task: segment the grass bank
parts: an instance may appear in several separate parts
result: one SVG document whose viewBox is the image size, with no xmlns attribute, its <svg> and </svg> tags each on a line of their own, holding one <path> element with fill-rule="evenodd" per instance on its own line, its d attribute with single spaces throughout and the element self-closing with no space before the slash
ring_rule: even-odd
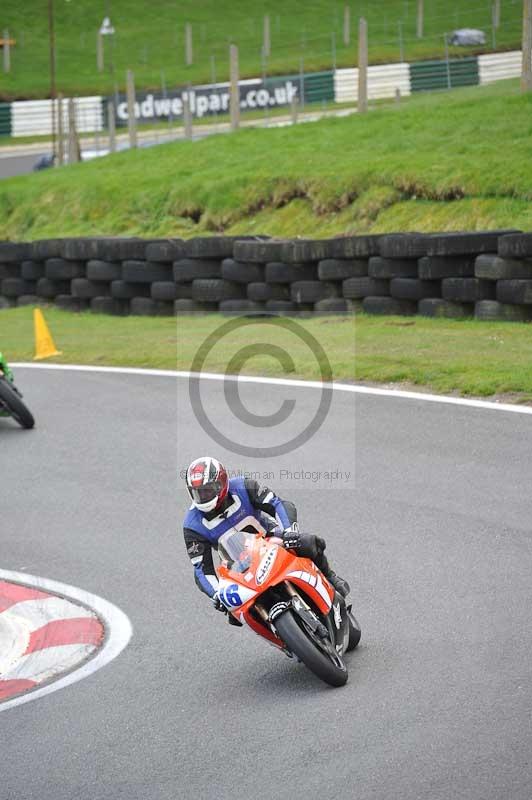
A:
<svg viewBox="0 0 532 800">
<path fill-rule="evenodd" d="M 264 74 L 289 74 L 299 72 L 302 61 L 306 71 L 331 69 L 333 65 L 352 66 L 357 62 L 357 18 L 363 16 L 368 20 L 370 61 L 374 63 L 444 57 L 444 34 L 460 27 L 481 28 L 488 36 L 484 50 L 520 48 L 521 4 L 504 2 L 499 27 L 492 36 L 491 2 L 464 4 L 463 0 L 431 0 L 425 4 L 423 38 L 418 39 L 416 33 L 416 0 L 364 0 L 351 5 L 351 37 L 348 45 L 343 40 L 343 3 L 319 0 L 304 4 L 296 0 L 271 0 L 257 5 L 241 0 L 229 0 L 225 2 L 184 0 L 177 4 L 162 0 L 113 0 L 112 4 L 78 0 L 55 3 L 55 19 L 58 90 L 64 93 L 113 93 L 116 84 L 123 89 L 126 69 L 134 69 L 138 88 L 160 89 L 163 78 L 167 87 L 224 80 L 229 77 L 228 42 L 239 44 L 241 73 L 246 78 Z M 8 75 L 2 75 L 0 98 L 47 97 L 49 90 L 49 48 L 47 8 L 40 0 L 26 0 L 22 3 L 4 2 L 2 10 L 2 25 L 17 40 L 11 56 L 12 68 Z M 105 13 L 109 13 L 116 33 L 105 40 L 105 70 L 100 74 L 96 68 L 96 35 Z M 270 15 L 271 56 L 263 65 L 261 54 L 264 13 Z M 185 65 L 185 25 L 192 23 L 193 43 L 193 64 Z M 475 48 L 450 48 L 450 55 L 469 55 Z"/>
<path fill-rule="evenodd" d="M 532 339 L 530 326 L 525 324 L 438 320 L 418 318 L 381 318 L 362 315 L 352 318 L 325 318 L 296 321 L 296 325 L 311 334 L 324 349 L 330 362 L 334 379 L 418 385 L 437 392 L 476 396 L 504 395 L 517 402 L 532 402 Z M 205 339 L 228 320 L 217 315 L 189 318 L 116 318 L 88 313 L 75 314 L 49 309 L 46 316 L 62 355 L 51 361 L 62 363 L 132 366 L 187 370 L 191 368 L 196 352 Z M 295 363 L 289 377 L 320 379 L 319 365 L 309 347 L 289 331 L 259 322 L 238 328 L 223 338 L 214 346 L 203 367 L 205 371 L 224 372 L 231 357 L 243 347 L 267 341 L 288 350 Z M 0 312 L 0 347 L 10 361 L 28 361 L 33 357 L 33 332 L 31 308 L 22 308 Z M 244 372 L 248 374 L 285 375 L 278 363 L 269 356 L 258 355 L 247 362 Z"/>
<path fill-rule="evenodd" d="M 0 238 L 16 239 L 91 234 L 131 234 L 149 236 L 192 236 L 212 232 L 321 236 L 372 231 L 478 229 L 510 226 L 532 229 L 531 95 L 520 95 L 516 81 L 458 90 L 450 93 L 417 96 L 398 109 L 376 110 L 370 113 L 274 130 L 251 129 L 194 142 L 175 142 L 145 150 L 119 153 L 106 158 L 0 182 Z"/>
</svg>

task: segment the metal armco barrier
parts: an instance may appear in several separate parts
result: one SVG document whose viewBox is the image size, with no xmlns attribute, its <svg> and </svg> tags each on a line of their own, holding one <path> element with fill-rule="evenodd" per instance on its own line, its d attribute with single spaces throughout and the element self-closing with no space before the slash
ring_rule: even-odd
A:
<svg viewBox="0 0 532 800">
<path fill-rule="evenodd" d="M 212 237 L 187 240 L 173 239 L 80 238 L 47 240 L 30 243 L 0 243 L 0 309 L 36 304 L 52 304 L 70 311 L 89 310 L 118 315 L 186 315 L 219 312 L 227 316 L 250 315 L 309 316 L 365 313 L 515 321 L 532 321 L 532 234 L 507 230 L 469 233 L 396 234 L 337 237 L 329 240 L 277 240 L 264 237 Z"/>
<path fill-rule="evenodd" d="M 399 92 L 402 97 L 413 92 L 489 83 L 497 80 L 520 77 L 521 71 L 521 50 L 455 59 L 369 66 L 368 71 L 368 96 L 369 100 L 391 98 Z M 295 101 L 300 105 L 328 102 L 350 103 L 358 101 L 358 68 L 348 68 L 314 73 L 304 73 L 281 77 L 257 78 L 239 81 L 241 111 L 265 111 L 277 108 L 290 108 Z M 217 83 L 210 85 L 172 89 L 167 91 L 137 93 L 136 116 L 139 121 L 146 123 L 159 120 L 183 120 L 183 100 L 188 97 L 193 118 L 215 117 L 229 112 L 229 83 Z M 21 136 L 48 134 L 51 129 L 51 100 L 0 103 L 0 135 Z M 108 117 L 107 105 L 114 104 L 116 126 L 127 127 L 127 104 L 125 96 L 77 98 L 78 132 L 101 132 Z"/>
<path fill-rule="evenodd" d="M 522 54 L 520 50 L 501 53 L 494 53 L 478 56 L 479 79 L 481 84 L 489 83 L 500 80 L 512 78 L 518 78 L 521 74 L 521 68 Z"/>
<path fill-rule="evenodd" d="M 410 66 L 404 62 L 396 64 L 371 66 L 368 69 L 368 99 L 393 98 L 398 89 L 403 97 L 411 94 Z M 351 69 L 337 69 L 334 77 L 335 95 L 335 101 L 341 103 L 358 102 L 358 68 Z"/>
<path fill-rule="evenodd" d="M 35 101 L 16 101 L 11 104 L 11 135 L 15 137 L 20 136 L 28 136 L 36 134 L 49 135 L 52 131 L 52 100 L 37 100 Z M 103 130 L 103 116 L 101 96 L 75 98 L 76 122 L 76 128 L 79 133 L 92 132 L 98 132 Z M 65 97 L 62 104 L 63 124 L 63 130 L 68 131 L 68 98 Z M 56 118 L 58 114 L 58 102 L 55 100 Z"/>
<path fill-rule="evenodd" d="M 412 92 L 438 89 L 453 88 L 470 85 L 477 85 L 479 81 L 477 57 L 460 58 L 440 61 L 426 61 L 410 64 L 410 80 Z"/>
<path fill-rule="evenodd" d="M 12 135 L 11 112 L 11 103 L 0 103 L 0 135 L 6 135 L 8 136 Z"/>
</svg>

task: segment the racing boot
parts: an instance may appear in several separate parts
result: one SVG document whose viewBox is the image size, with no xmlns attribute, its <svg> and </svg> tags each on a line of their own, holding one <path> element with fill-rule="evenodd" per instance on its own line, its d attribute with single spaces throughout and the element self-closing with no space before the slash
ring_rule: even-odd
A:
<svg viewBox="0 0 532 800">
<path fill-rule="evenodd" d="M 327 580 L 332 584 L 339 594 L 346 598 L 350 591 L 350 587 L 347 581 L 342 578 L 338 575 L 330 568 L 326 574 Z"/>
</svg>

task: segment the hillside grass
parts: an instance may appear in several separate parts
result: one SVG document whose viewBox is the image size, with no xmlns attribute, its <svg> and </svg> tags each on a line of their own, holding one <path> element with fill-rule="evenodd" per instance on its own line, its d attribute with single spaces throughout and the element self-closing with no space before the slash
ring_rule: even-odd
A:
<svg viewBox="0 0 532 800">
<path fill-rule="evenodd" d="M 331 364 L 334 380 L 381 382 L 421 386 L 439 392 L 478 396 L 504 395 L 516 402 L 532 402 L 532 339 L 530 325 L 521 323 L 490 323 L 474 321 L 394 317 L 379 318 L 362 314 L 347 318 L 321 318 L 295 321 L 296 325 L 310 332 L 323 347 Z M 51 362 L 189 370 L 198 349 L 204 340 L 228 319 L 215 315 L 185 318 L 118 318 L 88 313 L 75 314 L 49 308 L 44 312 L 61 355 Z M 224 373 L 231 357 L 245 345 L 266 341 L 287 349 L 295 362 L 291 378 L 320 379 L 319 367 L 312 353 L 304 343 L 283 328 L 266 327 L 260 318 L 256 323 L 239 328 L 222 339 L 212 350 L 204 365 L 204 371 Z M 33 355 L 33 328 L 31 307 L 0 311 L 0 340 L 2 351 L 10 361 L 30 361 Z M 246 363 L 244 373 L 275 376 L 282 375 L 278 361 L 259 355 Z"/>
<path fill-rule="evenodd" d="M 228 79 L 228 45 L 231 40 L 239 45 L 241 74 L 245 77 L 299 72 L 302 62 L 306 71 L 329 69 L 334 66 L 351 66 L 356 63 L 358 18 L 363 15 L 368 21 L 370 62 L 374 63 L 444 57 L 444 34 L 460 27 L 481 28 L 488 38 L 484 48 L 450 48 L 450 56 L 462 56 L 481 50 L 520 48 L 522 3 L 501 0 L 501 24 L 493 37 L 490 1 L 432 0 L 425 3 L 424 38 L 416 38 L 416 0 L 362 0 L 351 4 L 351 42 L 347 47 L 342 41 L 344 2 L 324 0 L 302 3 L 297 0 L 271 0 L 257 5 L 241 0 L 228 0 L 224 2 L 183 0 L 178 4 L 165 0 L 118 0 L 96 3 L 85 0 L 55 0 L 55 18 L 58 89 L 66 93 L 111 93 L 115 87 L 124 88 L 126 69 L 134 69 L 138 88 L 160 89 L 163 79 L 168 87 Z M 17 99 L 49 96 L 49 55 L 47 5 L 39 0 L 27 0 L 23 3 L 3 0 L 1 23 L 18 42 L 12 52 L 12 72 L 0 78 L 0 99 Z M 96 71 L 96 34 L 107 12 L 117 32 L 106 40 L 106 68 L 102 74 Z M 263 16 L 270 14 L 272 54 L 264 65 L 261 56 Z M 185 66 L 185 25 L 188 21 L 193 25 L 194 64 Z M 402 32 L 402 51 L 400 43 L 400 25 Z"/>
<path fill-rule="evenodd" d="M 55 236 L 112 234 L 152 236 L 191 236 L 214 232 L 324 237 L 340 233 L 482 229 L 512 226 L 532 230 L 532 95 L 520 95 L 516 81 L 415 97 L 402 107 L 279 129 L 247 129 L 194 142 L 180 141 L 0 182 L 0 238 L 24 240 Z"/>
</svg>

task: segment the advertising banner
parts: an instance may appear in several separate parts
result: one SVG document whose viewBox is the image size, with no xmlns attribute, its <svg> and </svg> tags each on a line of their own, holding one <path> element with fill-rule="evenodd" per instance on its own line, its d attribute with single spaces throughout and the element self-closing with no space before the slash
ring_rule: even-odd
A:
<svg viewBox="0 0 532 800">
<path fill-rule="evenodd" d="M 229 83 L 201 86 L 169 91 L 164 94 L 160 92 L 152 92 L 138 93 L 135 105 L 135 115 L 139 123 L 183 117 L 184 102 L 188 99 L 191 115 L 195 120 L 229 113 L 230 89 Z M 264 81 L 257 79 L 239 82 L 240 105 L 242 111 L 290 106 L 293 97 L 298 97 L 299 88 L 296 81 L 289 79 L 268 79 Z M 115 102 L 115 114 L 117 125 L 127 125 L 128 113 L 126 97 L 120 94 L 117 98 L 108 98 L 108 102 Z"/>
<path fill-rule="evenodd" d="M 334 100 L 334 87 L 333 72 L 294 76 L 244 80 L 239 83 L 240 107 L 242 112 L 249 111 L 264 111 L 278 108 L 289 107 L 294 99 L 298 102 L 314 102 L 324 100 Z M 138 93 L 135 105 L 135 116 L 140 123 L 169 120 L 182 118 L 184 101 L 188 98 L 192 118 L 198 120 L 208 117 L 229 114 L 230 96 L 230 83 L 220 83 L 211 85 L 182 88 L 161 92 L 148 92 Z M 126 95 L 119 94 L 106 100 L 115 104 L 115 116 L 117 126 L 127 126 L 128 114 Z"/>
</svg>

